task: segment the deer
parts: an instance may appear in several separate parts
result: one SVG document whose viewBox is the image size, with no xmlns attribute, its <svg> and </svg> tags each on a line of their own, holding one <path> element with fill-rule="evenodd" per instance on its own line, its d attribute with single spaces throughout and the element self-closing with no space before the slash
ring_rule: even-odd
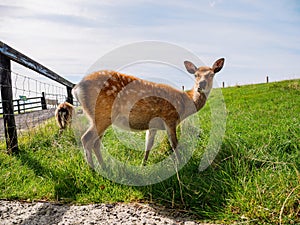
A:
<svg viewBox="0 0 300 225">
<path fill-rule="evenodd" d="M 94 163 L 92 158 L 93 150 L 100 166 L 104 166 L 104 162 L 101 153 L 101 141 L 106 130 L 112 125 L 116 126 L 122 129 L 134 131 L 146 131 L 145 151 L 142 165 L 146 165 L 150 151 L 153 147 L 155 136 L 158 130 L 166 130 L 171 149 L 174 151 L 177 161 L 180 162 L 180 155 L 177 148 L 178 142 L 176 131 L 177 126 L 187 117 L 199 111 L 205 104 L 213 85 L 213 78 L 223 67 L 225 59 L 221 58 L 214 62 L 213 67 L 203 66 L 197 68 L 192 62 L 184 61 L 185 67 L 188 72 L 194 75 L 194 85 L 191 90 L 187 91 L 179 90 L 166 84 L 152 82 L 114 71 L 104 70 L 94 72 L 86 76 L 72 89 L 72 93 L 80 103 L 85 114 L 88 118 L 90 122 L 90 126 L 82 136 L 81 139 L 87 161 L 90 167 L 94 169 Z"/>
<path fill-rule="evenodd" d="M 60 129 L 60 133 L 69 126 L 71 125 L 72 118 L 73 114 L 74 106 L 71 104 L 67 102 L 63 102 L 58 105 L 55 111 L 55 118 Z"/>
</svg>

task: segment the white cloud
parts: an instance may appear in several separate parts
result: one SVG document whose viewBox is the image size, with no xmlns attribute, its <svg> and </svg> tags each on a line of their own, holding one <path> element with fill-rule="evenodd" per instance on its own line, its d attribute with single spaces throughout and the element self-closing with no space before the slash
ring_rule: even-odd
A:
<svg viewBox="0 0 300 225">
<path fill-rule="evenodd" d="M 275 79 L 281 79 L 289 78 L 290 74 L 296 74 L 300 69 L 299 61 L 300 49 L 300 31 L 299 27 L 300 23 L 299 11 L 295 10 L 295 1 L 278 2 L 274 1 L 270 7 L 270 2 L 260 1 L 233 1 L 229 2 L 218 0 L 196 1 L 145 1 L 129 0 L 117 2 L 108 0 L 104 1 L 57 0 L 47 1 L 28 0 L 20 1 L 3 0 L 0 6 L 0 18 L 1 40 L 30 56 L 56 71 L 65 75 L 70 74 L 82 76 L 91 64 L 108 51 L 122 45 L 137 41 L 150 40 L 159 40 L 174 43 L 191 50 L 198 55 L 206 63 L 211 65 L 217 57 L 226 57 L 225 69 L 218 77 L 231 84 L 263 81 L 266 73 Z"/>
<path fill-rule="evenodd" d="M 221 0 L 211 0 L 209 1 L 210 7 L 215 7 L 217 3 L 218 4 L 224 2 Z"/>
</svg>

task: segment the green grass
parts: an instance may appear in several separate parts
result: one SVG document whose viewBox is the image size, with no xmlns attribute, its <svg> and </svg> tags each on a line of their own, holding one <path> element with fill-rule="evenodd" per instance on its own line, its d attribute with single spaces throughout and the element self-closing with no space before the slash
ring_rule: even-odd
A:
<svg viewBox="0 0 300 225">
<path fill-rule="evenodd" d="M 0 151 L 0 199 L 45 200 L 85 204 L 93 202 L 129 202 L 136 201 L 151 202 L 187 211 L 202 221 L 214 221 L 230 224 L 234 222 L 249 224 L 299 224 L 300 218 L 300 79 L 275 83 L 242 86 L 222 89 L 225 100 L 227 113 L 227 120 L 226 133 L 219 153 L 211 166 L 201 173 L 197 170 L 209 136 L 210 124 L 210 102 L 198 114 L 201 124 L 201 136 L 191 159 L 179 173 L 179 178 L 175 175 L 164 181 L 156 184 L 140 187 L 127 186 L 113 182 L 90 170 L 84 159 L 72 131 L 67 131 L 59 138 L 56 124 L 52 120 L 44 126 L 19 138 L 20 151 L 17 155 L 8 156 L 4 150 Z M 142 161 L 143 153 L 124 146 L 115 137 L 114 133 L 111 128 L 105 135 L 103 142 L 111 154 L 120 160 L 138 166 Z M 162 144 L 158 146 L 150 153 L 149 164 L 158 162 L 169 154 L 167 140 L 163 140 Z M 0 143 L 0 149 L 5 149 L 4 143 Z M 211 98 L 215 98 L 213 92 Z"/>
</svg>

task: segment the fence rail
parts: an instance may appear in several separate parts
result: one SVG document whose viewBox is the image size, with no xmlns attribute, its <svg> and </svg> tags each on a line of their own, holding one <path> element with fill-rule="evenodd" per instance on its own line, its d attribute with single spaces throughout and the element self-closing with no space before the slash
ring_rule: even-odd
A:
<svg viewBox="0 0 300 225">
<path fill-rule="evenodd" d="M 43 93 L 41 97 L 36 97 L 26 98 L 26 100 L 22 99 L 17 99 L 13 100 L 14 109 L 14 113 L 16 113 L 21 114 L 27 112 L 28 110 L 39 109 L 43 109 L 41 110 L 47 109 L 46 101 L 45 96 Z M 0 115 L 4 114 L 3 113 L 2 101 L 1 103 L 0 101 Z"/>
<path fill-rule="evenodd" d="M 16 50 L 4 43 L 0 41 L 0 84 L 1 92 L 3 117 L 4 129 L 5 136 L 7 149 L 8 153 L 14 153 L 18 151 L 18 139 L 16 126 L 15 119 L 15 103 L 17 103 L 17 110 L 19 114 L 21 111 L 20 106 L 27 106 L 34 103 L 25 102 L 21 103 L 20 99 L 14 100 L 13 97 L 12 81 L 11 72 L 11 61 L 30 69 L 66 87 L 67 99 L 65 100 L 73 104 L 73 99 L 71 91 L 74 86 L 74 84 L 30 58 L 20 52 Z M 41 96 L 40 100 L 42 108 L 45 108 L 46 103 L 45 96 Z M 34 109 L 35 105 L 30 107 L 27 107 L 27 109 Z"/>
</svg>

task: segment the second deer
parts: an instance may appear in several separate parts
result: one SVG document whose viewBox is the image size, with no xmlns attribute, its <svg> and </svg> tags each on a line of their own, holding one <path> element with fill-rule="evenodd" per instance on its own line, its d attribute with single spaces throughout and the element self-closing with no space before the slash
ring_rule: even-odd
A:
<svg viewBox="0 0 300 225">
<path fill-rule="evenodd" d="M 69 126 L 71 125 L 73 113 L 74 107 L 73 105 L 67 102 L 64 102 L 59 104 L 55 111 L 55 117 L 58 125 L 60 129 L 60 133 Z"/>
<path fill-rule="evenodd" d="M 186 92 L 179 90 L 167 85 L 147 81 L 131 76 L 119 73 L 115 71 L 98 71 L 84 77 L 73 89 L 73 95 L 77 98 L 90 121 L 90 126 L 81 138 L 87 160 L 91 167 L 94 168 L 92 157 L 93 150 L 99 163 L 103 166 L 103 161 L 100 149 L 101 140 L 107 128 L 112 124 L 118 127 L 135 131 L 142 131 L 146 130 L 146 140 L 145 153 L 143 163 L 145 165 L 152 147 L 157 130 L 166 130 L 170 144 L 178 160 L 180 160 L 180 155 L 177 148 L 178 142 L 176 132 L 177 125 L 184 119 L 200 110 L 205 104 L 213 85 L 213 81 L 214 75 L 220 71 L 224 64 L 224 57 L 216 61 L 212 67 L 203 66 L 198 68 L 192 63 L 188 61 L 183 62 L 187 71 L 195 76 L 195 83 L 191 90 Z"/>
</svg>

